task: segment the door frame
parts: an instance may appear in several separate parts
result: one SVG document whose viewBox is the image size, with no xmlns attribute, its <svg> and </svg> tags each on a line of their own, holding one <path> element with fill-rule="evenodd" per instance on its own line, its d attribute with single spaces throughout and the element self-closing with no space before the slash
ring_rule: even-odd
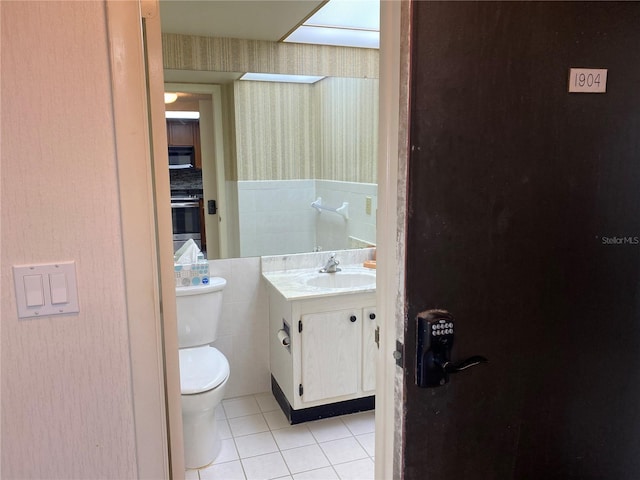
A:
<svg viewBox="0 0 640 480">
<path fill-rule="evenodd" d="M 168 169 L 153 169 L 154 160 L 168 164 L 164 123 L 162 51 L 158 1 L 154 0 L 106 0 L 112 85 L 125 264 L 125 280 L 130 331 L 130 345 L 138 470 L 140 478 L 184 478 L 176 315 L 173 276 L 170 211 L 156 210 L 156 205 L 169 202 Z M 375 473 L 377 479 L 401 478 L 402 422 L 402 369 L 395 366 L 396 338 L 401 340 L 404 327 L 404 239 L 406 167 L 408 111 L 408 50 L 410 1 L 381 0 L 379 159 L 378 164 L 379 207 L 377 215 L 378 235 L 378 260 L 377 305 L 381 320 L 380 349 L 377 362 Z M 145 17 L 146 35 L 142 32 L 141 17 Z"/>
<path fill-rule="evenodd" d="M 163 78 L 159 8 L 157 0 L 105 1 L 107 21 L 121 221 L 123 236 L 124 275 L 130 343 L 132 396 L 138 478 L 184 478 L 184 466 L 175 293 L 171 215 L 169 209 L 156 210 L 156 205 L 170 203 L 167 145 L 163 98 Z M 157 123 L 162 122 L 163 128 L 152 128 Z M 154 168 L 154 161 L 162 168 Z"/>
<path fill-rule="evenodd" d="M 220 85 L 183 83 L 168 82 L 164 84 L 166 91 L 205 94 L 211 95 L 213 115 L 213 131 L 211 132 L 214 144 L 214 149 L 212 153 L 215 167 L 217 198 L 218 231 L 219 253 L 218 258 L 223 259 L 228 257 L 228 251 L 227 216 L 228 212 L 227 207 L 224 147 L 223 121 L 222 104 L 222 89 Z"/>
<path fill-rule="evenodd" d="M 395 353 L 404 336 L 404 306 L 405 206 L 408 123 L 410 5 L 409 1 L 381 0 L 380 30 L 380 60 L 378 162 L 377 175 L 378 179 L 377 242 L 377 277 L 376 300 L 378 316 L 381 320 L 380 331 L 380 343 L 376 368 L 376 408 L 375 479 L 402 479 L 403 383 L 403 369 L 396 364 Z"/>
</svg>

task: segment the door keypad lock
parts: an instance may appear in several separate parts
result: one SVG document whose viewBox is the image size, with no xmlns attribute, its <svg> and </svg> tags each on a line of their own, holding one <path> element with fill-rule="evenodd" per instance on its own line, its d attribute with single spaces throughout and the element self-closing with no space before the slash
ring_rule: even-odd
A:
<svg viewBox="0 0 640 480">
<path fill-rule="evenodd" d="M 428 310 L 417 315 L 417 357 L 416 384 L 420 387 L 435 387 L 444 385 L 449 382 L 450 375 L 488 361 L 484 356 L 472 356 L 457 364 L 451 361 L 451 352 L 454 342 L 455 321 L 452 314 L 444 310 Z"/>
</svg>

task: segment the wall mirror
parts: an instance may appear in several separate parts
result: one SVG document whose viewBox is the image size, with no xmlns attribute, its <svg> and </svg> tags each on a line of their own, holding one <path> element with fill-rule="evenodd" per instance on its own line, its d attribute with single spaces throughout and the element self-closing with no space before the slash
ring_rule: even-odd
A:
<svg viewBox="0 0 640 480">
<path fill-rule="evenodd" d="M 225 8 L 259 8 L 271 3 L 270 16 L 290 16 L 279 29 L 286 33 L 304 20 L 319 2 L 166 2 L 161 3 L 166 91 L 179 94 L 177 100 L 165 106 L 168 111 L 199 112 L 198 120 L 178 119 L 168 122 L 197 125 L 200 156 L 197 170 L 177 169 L 170 171 L 172 195 L 202 189 L 200 206 L 208 259 L 300 253 L 364 247 L 375 244 L 377 199 L 378 71 L 378 51 L 372 49 L 285 44 L 277 41 L 283 34 L 275 32 L 276 41 L 256 26 L 246 34 L 246 26 L 228 27 L 233 33 L 216 26 L 184 27 L 185 20 L 171 21 L 177 12 L 171 9 L 190 4 L 192 9 L 215 8 L 219 17 Z M 254 72 L 311 75 L 322 77 L 311 83 L 270 82 L 240 79 L 245 72 Z M 294 3 L 304 3 L 295 14 L 282 12 Z M 211 12 L 199 12 L 192 17 L 203 19 Z M 261 18 L 255 11 L 243 18 Z M 173 131 L 168 127 L 170 143 Z"/>
</svg>

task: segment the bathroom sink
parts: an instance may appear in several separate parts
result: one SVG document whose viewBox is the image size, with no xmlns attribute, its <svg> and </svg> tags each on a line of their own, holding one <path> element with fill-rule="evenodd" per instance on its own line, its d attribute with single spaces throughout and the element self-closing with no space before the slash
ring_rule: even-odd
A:
<svg viewBox="0 0 640 480">
<path fill-rule="evenodd" d="M 331 273 L 320 273 L 317 266 L 313 268 L 297 269 L 263 272 L 263 276 L 271 286 L 287 300 L 296 300 L 329 296 L 371 293 L 376 291 L 376 271 L 357 265 L 341 265 L 342 271 Z"/>
<path fill-rule="evenodd" d="M 306 275 L 303 281 L 307 286 L 320 288 L 341 289 L 349 289 L 370 286 L 375 287 L 376 277 L 374 273 L 350 272 L 336 272 L 334 273 L 319 273 Z"/>
</svg>

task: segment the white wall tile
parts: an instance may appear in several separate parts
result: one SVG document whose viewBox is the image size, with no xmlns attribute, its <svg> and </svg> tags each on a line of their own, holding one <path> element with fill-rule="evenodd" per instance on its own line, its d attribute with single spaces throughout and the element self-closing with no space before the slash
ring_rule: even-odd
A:
<svg viewBox="0 0 640 480">
<path fill-rule="evenodd" d="M 227 357 L 231 371 L 225 394 L 226 398 L 268 391 L 270 387 L 268 340 L 268 295 L 261 275 L 260 258 L 236 258 L 209 261 L 211 275 L 221 276 L 227 279 L 227 284 L 223 293 L 222 319 L 219 328 L 219 336 L 214 345 Z"/>
</svg>

